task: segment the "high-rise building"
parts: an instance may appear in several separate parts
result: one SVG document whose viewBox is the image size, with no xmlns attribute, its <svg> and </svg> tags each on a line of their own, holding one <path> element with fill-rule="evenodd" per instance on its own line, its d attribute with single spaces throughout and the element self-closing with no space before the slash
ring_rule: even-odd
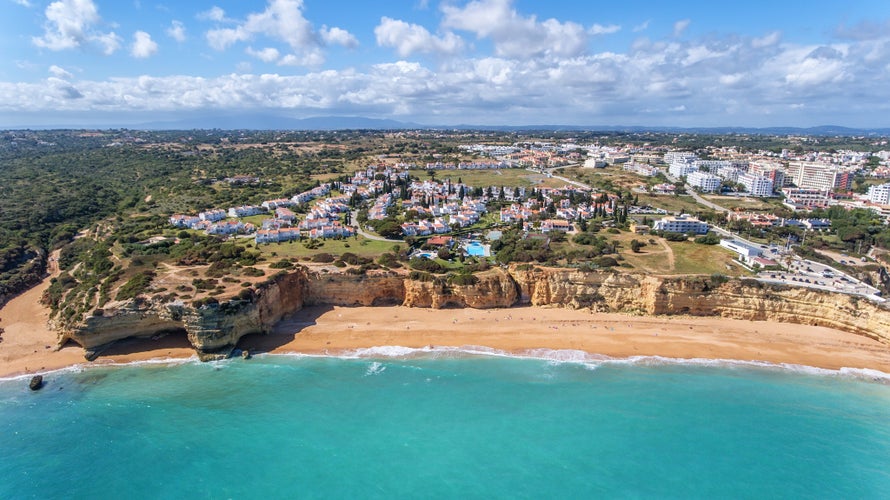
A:
<svg viewBox="0 0 890 500">
<path fill-rule="evenodd" d="M 701 171 L 695 171 L 687 175 L 687 182 L 691 185 L 699 188 L 704 192 L 714 192 L 719 190 L 722 182 L 721 178 L 709 173 Z"/>
<path fill-rule="evenodd" d="M 890 183 L 879 185 L 874 185 L 869 187 L 868 194 L 869 201 L 876 204 L 885 205 L 890 205 Z"/>
<path fill-rule="evenodd" d="M 744 185 L 747 192 L 756 197 L 767 197 L 772 195 L 774 185 L 772 179 L 766 176 L 752 173 L 746 173 L 738 176 L 738 182 L 743 185 Z"/>
</svg>

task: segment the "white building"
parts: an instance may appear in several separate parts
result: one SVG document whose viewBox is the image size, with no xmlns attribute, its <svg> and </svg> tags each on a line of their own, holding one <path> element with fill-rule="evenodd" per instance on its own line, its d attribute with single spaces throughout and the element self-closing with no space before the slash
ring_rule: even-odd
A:
<svg viewBox="0 0 890 500">
<path fill-rule="evenodd" d="M 867 196 L 870 202 L 881 205 L 890 205 L 890 183 L 879 185 L 874 185 L 869 188 Z"/>
<path fill-rule="evenodd" d="M 701 171 L 695 171 L 687 175 L 687 182 L 694 187 L 698 187 L 702 192 L 714 192 L 719 190 L 722 182 L 721 178 L 709 173 Z"/>
<path fill-rule="evenodd" d="M 698 158 L 696 154 L 691 152 L 675 151 L 671 151 L 664 154 L 664 162 L 668 164 L 678 163 L 679 162 L 683 163 L 692 162 Z"/>
<path fill-rule="evenodd" d="M 736 252 L 741 257 L 744 262 L 760 256 L 762 252 L 759 248 L 753 246 L 741 241 L 734 239 L 721 239 L 720 246 Z"/>
<path fill-rule="evenodd" d="M 671 175 L 677 178 L 687 176 L 692 173 L 699 171 L 691 162 L 687 163 L 678 161 L 670 164 L 668 171 Z"/>
<path fill-rule="evenodd" d="M 733 183 L 737 182 L 740 175 L 745 172 L 737 168 L 730 166 L 728 167 L 723 167 L 719 168 L 715 175 L 717 175 L 725 180 Z"/>
<path fill-rule="evenodd" d="M 709 228 L 708 224 L 697 219 L 686 215 L 664 217 L 654 223 L 653 230 L 659 231 L 688 234 L 686 233 L 705 234 L 708 232 Z"/>
<path fill-rule="evenodd" d="M 693 164 L 697 169 L 702 170 L 713 173 L 716 173 L 719 169 L 732 167 L 732 162 L 725 160 L 699 160 L 694 160 Z"/>
<path fill-rule="evenodd" d="M 752 196 L 759 197 L 768 197 L 772 195 L 773 189 L 773 182 L 771 178 L 752 173 L 739 174 L 738 182 L 745 186 L 746 191 Z"/>
</svg>

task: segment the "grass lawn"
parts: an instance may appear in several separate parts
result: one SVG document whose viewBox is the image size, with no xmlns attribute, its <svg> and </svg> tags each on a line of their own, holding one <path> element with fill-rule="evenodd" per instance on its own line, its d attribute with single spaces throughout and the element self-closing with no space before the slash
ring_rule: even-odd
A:
<svg viewBox="0 0 890 500">
<path fill-rule="evenodd" d="M 638 194 L 638 203 L 640 206 L 649 205 L 655 208 L 660 208 L 672 213 L 676 213 L 681 212 L 693 214 L 699 211 L 708 211 L 709 209 L 695 202 L 690 196 L 662 195 Z M 654 215 L 649 218 L 661 218 L 658 216 Z"/>
<path fill-rule="evenodd" d="M 707 200 L 730 210 L 738 209 L 742 211 L 768 211 L 776 208 L 776 205 L 764 199 L 743 197 L 710 195 L 702 197 Z"/>
<path fill-rule="evenodd" d="M 674 252 L 675 264 L 673 274 L 722 274 L 732 276 L 743 276 L 751 274 L 739 266 L 731 263 L 735 254 L 729 250 L 717 245 L 707 245 L 697 244 L 691 242 L 667 242 Z"/>
<path fill-rule="evenodd" d="M 598 234 L 605 236 L 611 240 L 620 242 L 619 252 L 628 264 L 632 265 L 634 271 L 663 275 L 709 274 L 722 274 L 730 276 L 745 276 L 750 274 L 739 266 L 731 263 L 735 254 L 719 245 L 705 245 L 688 242 L 670 242 L 653 235 L 640 235 L 623 231 L 617 235 L 602 231 Z M 630 242 L 634 239 L 647 244 L 638 253 L 632 252 Z M 656 244 L 648 243 L 652 239 Z"/>
<path fill-rule="evenodd" d="M 627 190 L 643 185 L 644 186 L 649 184 L 650 179 L 633 173 L 624 171 L 621 167 L 610 166 L 605 168 L 597 169 L 575 167 L 562 169 L 558 171 L 560 175 L 585 183 L 597 188 L 611 190 L 617 188 L 621 188 Z"/>
<path fill-rule="evenodd" d="M 301 241 L 265 244 L 258 247 L 262 255 L 271 261 L 285 257 L 292 258 L 299 258 L 311 256 L 320 253 L 327 253 L 337 256 L 347 252 L 366 257 L 375 257 L 391 250 L 397 243 L 371 240 L 358 236 L 358 239 L 351 238 L 340 240 L 329 239 L 323 241 L 323 245 L 317 249 L 307 249 Z M 405 244 L 401 242 L 400 247 L 405 248 Z M 272 256 L 273 252 L 277 256 Z"/>
<path fill-rule="evenodd" d="M 473 187 L 503 186 L 508 187 L 532 187 L 536 186 L 549 187 L 562 187 L 565 182 L 523 169 L 502 169 L 498 170 L 437 170 L 435 178 L 440 181 L 450 178 L 455 183 L 459 178 L 463 183 Z M 426 170 L 411 170 L 410 174 L 423 180 L 430 179 Z"/>
</svg>

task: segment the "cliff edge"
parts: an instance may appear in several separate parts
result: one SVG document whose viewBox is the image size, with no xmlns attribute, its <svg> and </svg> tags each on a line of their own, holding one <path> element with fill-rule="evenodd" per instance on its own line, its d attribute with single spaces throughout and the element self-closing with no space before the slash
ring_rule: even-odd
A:
<svg viewBox="0 0 890 500">
<path fill-rule="evenodd" d="M 307 305 L 372 306 L 396 305 L 430 308 L 503 308 L 521 304 L 645 315 L 694 315 L 824 326 L 865 336 L 890 345 L 890 310 L 859 297 L 804 288 L 765 284 L 754 280 L 696 276 L 664 277 L 603 271 L 587 272 L 571 269 L 515 266 L 509 269 L 492 269 L 457 281 L 433 276 L 417 279 L 392 273 L 357 275 L 345 273 L 313 273 L 302 267 L 278 276 L 255 289 L 247 289 L 237 297 L 222 301 L 208 300 L 186 305 L 183 301 L 163 302 L 143 298 L 108 304 L 101 313 L 58 328 L 60 345 L 70 339 L 83 347 L 88 358 L 94 357 L 106 346 L 123 338 L 152 336 L 167 331 L 185 331 L 191 344 L 203 360 L 227 356 L 242 336 L 251 333 L 267 333 L 281 319 Z"/>
</svg>

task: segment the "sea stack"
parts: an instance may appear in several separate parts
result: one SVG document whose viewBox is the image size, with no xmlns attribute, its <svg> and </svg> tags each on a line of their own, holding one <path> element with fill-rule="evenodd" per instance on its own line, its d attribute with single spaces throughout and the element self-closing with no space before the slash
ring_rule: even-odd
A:
<svg viewBox="0 0 890 500">
<path fill-rule="evenodd" d="M 32 391 L 36 391 L 42 388 L 44 384 L 42 375 L 36 375 L 31 378 L 29 383 L 29 387 Z"/>
</svg>

